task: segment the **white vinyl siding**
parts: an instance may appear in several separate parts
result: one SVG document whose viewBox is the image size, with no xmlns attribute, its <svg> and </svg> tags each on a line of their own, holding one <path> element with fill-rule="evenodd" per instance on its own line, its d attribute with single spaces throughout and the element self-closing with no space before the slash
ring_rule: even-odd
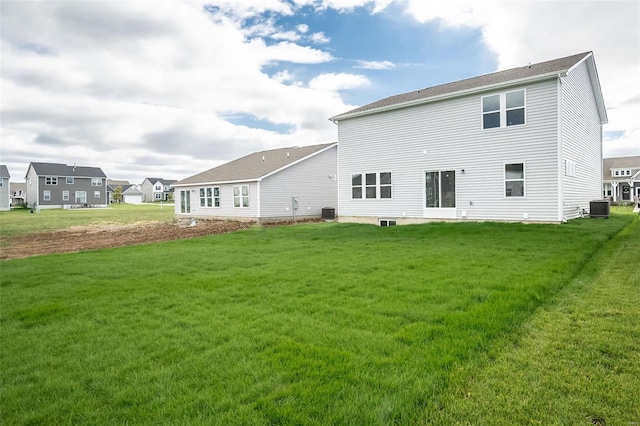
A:
<svg viewBox="0 0 640 426">
<path fill-rule="evenodd" d="M 526 93 L 525 125 L 510 126 L 490 131 L 483 130 L 478 124 L 478 120 L 482 97 L 496 92 L 483 93 L 344 120 L 338 124 L 339 154 L 339 217 L 409 218 L 424 219 L 424 172 L 431 170 L 456 170 L 456 218 L 462 218 L 464 211 L 467 219 L 504 220 L 523 220 L 525 213 L 531 221 L 558 221 L 557 200 L 558 147 L 557 79 L 552 79 L 521 87 Z M 358 170 L 393 170 L 393 202 L 381 204 L 378 200 L 352 199 L 351 175 Z M 527 167 L 527 196 L 507 200 L 504 195 L 504 164 L 525 162 Z M 515 87 L 506 92 L 519 89 Z"/>
<path fill-rule="evenodd" d="M 577 164 L 574 176 L 566 175 L 561 176 L 563 200 L 561 202 L 563 216 L 569 219 L 578 217 L 581 209 L 589 209 L 589 201 L 601 198 L 602 182 L 602 129 L 594 95 L 590 89 L 589 69 L 583 62 L 562 79 L 561 89 L 562 111 L 561 139 L 562 143 L 561 151 L 564 159 L 569 159 Z"/>
<path fill-rule="evenodd" d="M 293 217 L 292 206 L 292 197 L 296 196 L 298 200 L 298 208 L 295 213 L 297 217 L 321 217 L 323 207 L 337 208 L 337 184 L 336 180 L 337 166 L 337 147 L 331 148 L 290 167 L 267 177 L 260 183 L 260 216 L 264 218 Z"/>
</svg>

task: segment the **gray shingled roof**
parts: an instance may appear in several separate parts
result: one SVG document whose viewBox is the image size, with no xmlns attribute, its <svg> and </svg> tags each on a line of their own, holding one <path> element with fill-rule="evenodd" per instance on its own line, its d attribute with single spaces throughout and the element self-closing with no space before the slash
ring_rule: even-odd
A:
<svg viewBox="0 0 640 426">
<path fill-rule="evenodd" d="M 178 181 L 174 179 L 173 180 L 169 179 L 159 178 L 152 177 L 148 177 L 144 179 L 147 180 L 148 180 L 153 183 L 158 182 L 159 182 L 163 185 L 170 185 Z"/>
<path fill-rule="evenodd" d="M 105 174 L 101 169 L 97 167 L 75 166 L 71 166 L 63 164 L 51 163 L 41 163 L 33 162 L 29 165 L 33 167 L 38 176 L 74 177 L 79 177 L 106 178 Z"/>
<path fill-rule="evenodd" d="M 633 176 L 640 168 L 640 156 L 631 156 L 629 157 L 623 157 L 607 158 L 603 159 L 603 180 L 625 180 L 629 179 L 629 176 L 613 177 L 611 175 L 611 169 L 630 169 Z"/>
<path fill-rule="evenodd" d="M 269 174 L 306 158 L 336 144 L 333 143 L 308 146 L 282 148 L 278 149 L 256 152 L 195 175 L 179 181 L 174 184 L 174 186 L 202 183 L 217 183 L 239 181 L 255 181 Z"/>
<path fill-rule="evenodd" d="M 10 178 L 10 175 L 8 169 L 6 165 L 0 165 L 0 178 Z"/>
<path fill-rule="evenodd" d="M 567 71 L 592 52 L 585 52 L 579 54 L 544 62 L 497 72 L 467 79 L 396 95 L 391 96 L 360 107 L 338 115 L 331 118 L 332 121 L 338 121 L 349 116 L 358 115 L 386 107 L 399 106 L 406 103 L 418 102 L 421 100 L 428 101 L 429 99 L 471 90 L 478 89 L 520 80 L 525 80 L 546 75 L 556 75 Z"/>
</svg>

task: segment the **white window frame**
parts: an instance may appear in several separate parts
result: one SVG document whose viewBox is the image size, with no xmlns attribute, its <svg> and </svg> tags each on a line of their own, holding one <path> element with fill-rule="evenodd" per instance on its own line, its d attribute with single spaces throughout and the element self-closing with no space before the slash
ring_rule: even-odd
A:
<svg viewBox="0 0 640 426">
<path fill-rule="evenodd" d="M 566 176 L 575 177 L 577 176 L 577 163 L 574 161 L 567 159 L 565 159 L 565 174 Z"/>
<path fill-rule="evenodd" d="M 51 201 L 51 191 L 47 190 L 44 190 L 43 193 L 43 201 Z"/>
<path fill-rule="evenodd" d="M 212 187 L 200 187 L 198 194 L 199 194 L 200 206 L 202 208 L 220 208 L 220 186 L 214 186 Z"/>
<path fill-rule="evenodd" d="M 480 107 L 481 117 L 480 124 L 482 130 L 488 130 L 511 127 L 523 126 L 527 124 L 527 95 L 526 88 L 519 89 L 489 94 L 481 97 Z M 516 93 L 517 92 L 523 92 L 523 105 L 514 107 L 508 108 L 506 102 L 508 94 Z M 523 109 L 523 123 L 507 125 L 507 112 L 522 109 Z M 487 114 L 491 114 L 499 112 L 500 118 L 499 126 L 491 127 L 485 127 L 484 122 L 484 116 Z M 499 96 L 499 109 L 496 110 L 484 111 L 484 99 L 494 96 Z"/>
<path fill-rule="evenodd" d="M 358 200 L 358 199 L 371 200 L 389 200 L 393 199 L 393 171 L 384 171 L 382 172 L 375 172 L 353 173 L 351 175 L 351 199 Z M 383 174 L 389 174 L 390 183 L 381 184 Z M 389 188 L 389 197 L 382 197 L 382 188 Z M 360 176 L 361 181 L 361 185 L 354 185 L 353 182 L 355 176 Z M 354 189 L 359 189 L 361 193 L 361 197 L 354 197 Z M 375 182 L 371 183 L 370 177 L 374 178 Z"/>
<path fill-rule="evenodd" d="M 508 163 L 503 163 L 503 183 L 504 181 L 503 190 L 503 197 L 506 199 L 522 199 L 526 198 L 527 193 L 526 186 L 526 172 L 527 168 L 525 162 L 512 162 Z M 509 165 L 517 165 L 522 163 L 522 179 L 507 179 L 506 173 L 507 175 L 506 167 Z M 507 182 L 518 182 L 522 180 L 522 195 L 507 195 Z"/>
<path fill-rule="evenodd" d="M 71 185 L 73 185 L 75 182 L 74 177 L 66 177 L 66 184 Z"/>
<path fill-rule="evenodd" d="M 395 219 L 379 219 L 379 226 L 383 227 L 396 226 L 397 224 L 397 220 Z"/>
<path fill-rule="evenodd" d="M 250 208 L 250 190 L 249 185 L 234 185 L 233 188 L 233 208 Z M 246 196 L 244 193 L 244 188 L 246 188 Z"/>
<path fill-rule="evenodd" d="M 99 191 L 94 191 L 94 198 L 96 199 L 100 199 L 101 197 L 101 192 Z"/>
<path fill-rule="evenodd" d="M 69 192 L 68 190 L 64 190 L 62 193 L 62 200 L 65 201 L 69 201 Z"/>
<path fill-rule="evenodd" d="M 162 194 L 163 196 L 163 193 L 157 192 L 155 192 L 154 195 L 154 199 L 157 200 L 161 200 L 163 199 Z"/>
<path fill-rule="evenodd" d="M 423 208 L 428 210 L 447 209 L 457 209 L 457 173 L 455 168 L 444 168 L 446 169 L 428 170 L 424 170 L 423 173 L 424 184 L 423 189 L 424 197 Z M 454 174 L 454 201 L 453 199 L 454 206 L 450 206 L 444 207 L 442 205 L 443 196 L 442 185 L 443 180 L 442 177 L 442 173 L 453 172 Z M 426 183 L 426 173 L 438 173 L 438 206 L 427 206 Z"/>
<path fill-rule="evenodd" d="M 58 183 L 58 179 L 59 178 L 55 177 L 47 176 L 49 177 L 45 177 L 45 185 L 57 185 Z"/>
<path fill-rule="evenodd" d="M 75 203 L 87 203 L 87 196 L 86 191 L 75 191 Z"/>
<path fill-rule="evenodd" d="M 102 186 L 102 179 L 100 178 L 91 178 L 91 186 Z"/>
</svg>

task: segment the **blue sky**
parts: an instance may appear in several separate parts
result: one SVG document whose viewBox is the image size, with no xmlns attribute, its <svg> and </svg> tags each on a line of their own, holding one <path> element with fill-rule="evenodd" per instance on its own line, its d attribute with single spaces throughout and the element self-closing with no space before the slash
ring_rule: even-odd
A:
<svg viewBox="0 0 640 426">
<path fill-rule="evenodd" d="M 586 51 L 594 51 L 610 122 L 605 127 L 604 156 L 640 155 L 640 4 L 636 1 L 514 1 L 480 2 L 457 0 L 436 3 L 419 0 L 339 0 L 109 1 L 1 1 L 0 90 L 0 162 L 7 165 L 14 181 L 21 181 L 30 160 L 102 167 L 109 177 L 138 183 L 148 176 L 181 179 L 257 150 L 336 141 L 338 131 L 328 118 L 383 97 Z"/>
</svg>

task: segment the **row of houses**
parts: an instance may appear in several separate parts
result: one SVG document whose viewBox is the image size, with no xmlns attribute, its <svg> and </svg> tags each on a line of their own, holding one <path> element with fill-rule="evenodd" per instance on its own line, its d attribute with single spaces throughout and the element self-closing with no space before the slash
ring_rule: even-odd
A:
<svg viewBox="0 0 640 426">
<path fill-rule="evenodd" d="M 632 201 L 640 196 L 640 157 L 602 160 L 602 126 L 608 122 L 593 54 L 587 52 L 388 97 L 329 118 L 337 126 L 338 142 L 317 145 L 283 148 L 254 153 L 179 181 L 153 183 L 158 188 L 175 190 L 175 216 L 266 221 L 339 215 L 340 221 L 389 225 L 440 220 L 483 220 L 549 222 L 559 223 L 588 213 L 591 201 L 609 197 L 613 201 Z M 74 174 L 38 174 L 38 197 L 45 202 L 42 190 L 51 190 L 52 178 L 70 177 Z M 76 202 L 93 198 L 97 205 L 108 200 L 106 182 L 104 196 L 90 180 L 94 192 L 74 196 Z M 57 194 L 56 203 L 68 200 Z"/>
<path fill-rule="evenodd" d="M 160 178 L 145 178 L 141 184 L 133 185 L 126 181 L 115 181 L 108 179 L 106 175 L 101 168 L 53 163 L 33 162 L 29 164 L 24 183 L 10 182 L 10 173 L 5 165 L 0 165 L 0 210 L 7 210 L 12 206 L 22 206 L 37 207 L 41 209 L 91 207 L 106 207 L 113 202 L 124 202 L 136 204 L 145 202 L 168 201 L 173 201 L 173 189 L 170 185 L 177 181 Z"/>
</svg>

